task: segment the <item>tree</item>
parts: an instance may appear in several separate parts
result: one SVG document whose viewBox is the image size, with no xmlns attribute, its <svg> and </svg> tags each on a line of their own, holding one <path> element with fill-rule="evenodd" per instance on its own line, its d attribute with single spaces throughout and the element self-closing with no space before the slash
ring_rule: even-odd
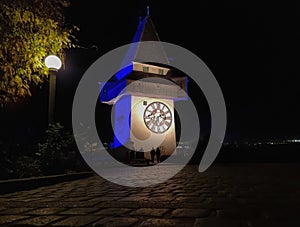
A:
<svg viewBox="0 0 300 227">
<path fill-rule="evenodd" d="M 41 85 L 47 78 L 49 74 L 47 68 L 44 63 L 44 58 L 50 54 L 56 54 L 64 61 L 64 54 L 63 50 L 74 47 L 73 40 L 75 42 L 74 31 L 79 29 L 74 26 L 66 26 L 64 11 L 69 5 L 69 0 L 49 0 L 45 1 L 37 0 L 0 0 L 0 93 L 0 104 L 2 105 L 14 102 L 26 97 L 31 96 L 31 90 L 33 86 Z"/>
</svg>

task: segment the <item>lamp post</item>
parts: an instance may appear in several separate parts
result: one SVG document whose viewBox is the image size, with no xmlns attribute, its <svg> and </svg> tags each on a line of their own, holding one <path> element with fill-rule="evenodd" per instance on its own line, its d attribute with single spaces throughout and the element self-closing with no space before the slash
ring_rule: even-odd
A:
<svg viewBox="0 0 300 227">
<path fill-rule="evenodd" d="M 57 71 L 61 68 L 62 64 L 60 58 L 54 55 L 50 55 L 45 58 L 45 63 L 49 70 L 49 77 L 50 75 L 49 82 L 49 93 L 48 120 L 48 124 L 53 124 L 54 122 L 54 116 L 55 104 L 55 100 L 56 80 L 56 75 Z"/>
</svg>

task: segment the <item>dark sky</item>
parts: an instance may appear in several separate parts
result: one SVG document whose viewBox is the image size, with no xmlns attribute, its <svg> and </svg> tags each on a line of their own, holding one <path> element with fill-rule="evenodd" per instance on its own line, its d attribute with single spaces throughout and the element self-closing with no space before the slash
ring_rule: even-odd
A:
<svg viewBox="0 0 300 227">
<path fill-rule="evenodd" d="M 137 26 L 139 16 L 144 16 L 146 12 L 146 5 L 150 4 L 150 14 L 161 40 L 179 45 L 188 49 L 193 52 L 207 64 L 219 82 L 224 94 L 228 111 L 228 139 L 275 138 L 294 136 L 300 136 L 300 114 L 299 101 L 300 95 L 299 62 L 299 9 L 297 5 L 289 4 L 284 2 L 271 4 L 257 3 L 250 1 L 226 1 L 215 3 L 211 1 L 153 1 L 121 1 L 97 2 L 101 6 L 83 1 L 74 1 L 70 9 L 71 15 L 70 20 L 81 28 L 81 41 L 84 46 L 98 45 L 100 55 L 116 47 L 130 42 Z"/>
<path fill-rule="evenodd" d="M 77 84 L 86 69 L 99 57 L 105 53 L 121 45 L 130 43 L 138 24 L 139 16 L 145 17 L 146 5 L 150 4 L 150 14 L 161 40 L 179 45 L 188 49 L 194 53 L 206 63 L 216 77 L 224 94 L 228 113 L 228 121 L 227 140 L 269 139 L 293 137 L 300 136 L 300 115 L 299 100 L 300 96 L 299 53 L 299 28 L 300 14 L 298 6 L 284 2 L 271 4 L 255 3 L 248 1 L 226 1 L 215 3 L 211 1 L 147 1 L 138 0 L 124 1 L 119 0 L 103 1 L 93 1 L 73 0 L 67 12 L 67 21 L 81 28 L 77 35 L 79 44 L 82 48 L 68 51 L 65 68 L 58 73 L 58 95 L 57 108 L 65 114 L 60 116 L 62 120 L 70 123 L 71 117 L 71 101 Z M 42 105 L 44 109 L 38 112 L 45 115 L 47 106 L 46 88 L 38 93 L 28 104 L 15 108 L 15 115 L 26 107 L 28 116 L 25 120 L 31 119 L 35 106 L 40 104 L 41 97 L 45 99 Z M 37 123 L 34 119 L 29 122 Z M 97 46 L 97 50 L 91 46 Z"/>
</svg>

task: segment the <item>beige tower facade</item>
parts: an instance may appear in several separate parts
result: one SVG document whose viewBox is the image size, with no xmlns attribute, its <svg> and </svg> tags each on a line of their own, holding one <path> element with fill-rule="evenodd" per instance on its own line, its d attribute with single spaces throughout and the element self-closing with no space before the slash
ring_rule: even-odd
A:
<svg viewBox="0 0 300 227">
<path fill-rule="evenodd" d="M 152 147 L 156 148 L 156 146 L 159 146 L 163 155 L 169 156 L 175 151 L 176 147 L 176 135 L 175 131 L 174 108 L 174 101 L 169 99 L 160 99 L 156 98 L 144 97 L 132 96 L 131 119 L 131 123 L 130 140 L 134 143 L 134 147 L 138 150 L 142 149 L 145 151 L 150 151 Z"/>
</svg>

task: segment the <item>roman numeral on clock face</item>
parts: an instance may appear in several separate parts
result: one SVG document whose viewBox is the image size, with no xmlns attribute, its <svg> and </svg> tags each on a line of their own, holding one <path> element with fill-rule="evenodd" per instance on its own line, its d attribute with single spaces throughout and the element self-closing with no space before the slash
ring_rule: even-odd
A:
<svg viewBox="0 0 300 227">
<path fill-rule="evenodd" d="M 151 131 L 155 133 L 163 133 L 167 131 L 170 127 L 172 123 L 172 115 L 170 110 L 167 105 L 162 102 L 156 101 L 158 102 L 153 102 L 149 104 L 146 108 L 144 112 L 144 122 L 147 128 Z"/>
</svg>

